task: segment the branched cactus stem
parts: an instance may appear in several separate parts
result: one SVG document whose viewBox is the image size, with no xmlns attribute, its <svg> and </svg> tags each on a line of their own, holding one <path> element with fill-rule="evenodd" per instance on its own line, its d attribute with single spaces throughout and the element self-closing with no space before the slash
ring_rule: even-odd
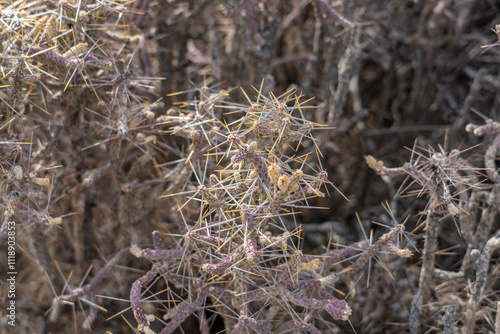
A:
<svg viewBox="0 0 500 334">
<path fill-rule="evenodd" d="M 422 305 L 422 297 L 418 292 L 417 295 L 413 298 L 410 311 L 409 323 L 410 331 L 411 334 L 418 334 L 419 332 L 419 321 L 420 309 Z"/>
<path fill-rule="evenodd" d="M 242 221 L 243 221 L 245 232 L 244 240 L 245 256 L 248 264 L 253 266 L 257 264 L 260 258 L 260 255 L 257 246 L 255 228 L 255 220 L 253 214 L 250 212 L 248 212 L 248 207 L 244 204 L 242 204 L 241 209 L 243 213 Z"/>
<path fill-rule="evenodd" d="M 135 245 L 133 245 L 130 250 L 130 251 L 134 256 L 148 259 L 152 261 L 161 260 L 167 261 L 169 260 L 176 259 L 181 257 L 185 251 L 185 248 L 173 249 L 141 249 Z"/>
<path fill-rule="evenodd" d="M 454 324 L 456 320 L 456 313 L 455 306 L 451 306 L 446 309 L 445 315 L 443 317 L 444 330 L 444 334 L 453 334 L 456 332 L 455 329 Z"/>
<path fill-rule="evenodd" d="M 486 119 L 484 125 L 469 124 L 465 127 L 467 132 L 472 132 L 476 136 L 482 136 L 486 134 L 493 133 L 499 133 L 500 131 L 500 123 L 496 122 L 491 119 Z"/>
<path fill-rule="evenodd" d="M 461 271 L 456 272 L 443 270 L 438 268 L 434 268 L 433 273 L 433 277 L 448 280 L 455 280 L 459 279 L 464 278 L 464 273 L 465 272 Z"/>
<path fill-rule="evenodd" d="M 324 266 L 325 270 L 329 270 L 334 263 L 339 260 L 342 259 L 346 258 L 357 249 L 364 249 L 368 246 L 369 242 L 368 240 L 362 240 L 364 241 L 357 242 L 348 247 L 333 250 L 326 253 L 325 256 L 328 256 L 324 263 L 323 268 Z"/>
<path fill-rule="evenodd" d="M 395 168 L 387 168 L 384 166 L 379 173 L 382 176 L 386 176 L 393 177 L 401 175 L 403 175 L 406 173 L 403 168 L 399 167 Z"/>
<path fill-rule="evenodd" d="M 471 250 L 471 256 L 473 260 L 476 267 L 476 281 L 474 286 L 472 289 L 467 308 L 465 323 L 463 330 L 463 334 L 471 334 L 474 332 L 474 328 L 476 319 L 476 314 L 479 301 L 486 279 L 487 267 L 485 269 L 485 263 L 483 263 L 481 257 L 481 253 L 476 249 Z"/>
<path fill-rule="evenodd" d="M 228 255 L 219 262 L 220 263 L 215 264 L 207 263 L 202 265 L 201 270 L 205 271 L 215 275 L 219 275 L 225 272 L 229 268 L 233 265 L 238 262 L 243 258 L 244 254 L 244 245 L 240 245 Z"/>
<path fill-rule="evenodd" d="M 434 212 L 429 211 L 427 214 L 425 239 L 424 248 L 422 258 L 422 268 L 419 281 L 419 293 L 422 297 L 424 305 L 427 302 L 430 296 L 430 288 L 429 284 L 431 280 L 435 262 L 435 255 L 437 244 L 437 237 L 438 219 Z"/>
<path fill-rule="evenodd" d="M 371 245 L 367 247 L 354 263 L 343 270 L 342 272 L 338 273 L 339 276 L 343 276 L 359 270 L 363 268 L 367 265 L 371 258 L 375 256 L 377 252 L 387 245 L 392 252 L 401 257 L 407 257 L 411 256 L 411 252 L 406 249 L 399 249 L 392 241 L 392 239 L 396 238 L 404 232 L 404 225 L 398 224 L 387 233 L 380 237 L 381 238 Z"/>
<path fill-rule="evenodd" d="M 465 269 L 471 267 L 473 261 L 471 257 L 471 253 L 474 248 L 481 249 L 484 247 L 487 238 L 491 231 L 493 225 L 500 212 L 498 206 L 500 199 L 500 184 L 496 181 L 490 192 L 486 195 L 487 197 L 482 199 L 486 202 L 485 208 L 481 212 L 479 221 L 475 233 L 472 234 L 472 228 L 464 229 L 467 231 L 464 236 L 472 235 L 465 240 L 469 241 L 466 253 L 462 262 L 461 269 L 460 271 L 465 274 Z"/>
<path fill-rule="evenodd" d="M 193 301 L 185 301 L 175 307 L 174 311 L 172 312 L 173 316 L 170 321 L 163 329 L 159 334 L 169 334 L 173 333 L 175 329 L 181 325 L 191 314 L 195 313 L 198 309 L 202 307 L 206 297 L 203 292 L 204 291 L 199 291 L 197 298 Z"/>
<path fill-rule="evenodd" d="M 350 28 L 354 27 L 355 24 L 343 16 L 331 7 L 327 1 L 325 0 L 318 0 L 319 2 L 327 12 L 340 22 L 340 23 L 346 27 Z"/>
<path fill-rule="evenodd" d="M 101 268 L 91 281 L 90 283 L 83 286 L 77 289 L 72 290 L 70 294 L 62 295 L 55 298 L 53 302 L 55 304 L 62 304 L 75 301 L 87 294 L 90 294 L 90 300 L 94 305 L 91 306 L 89 314 L 85 320 L 84 325 L 85 328 L 90 328 L 97 315 L 98 310 L 97 303 L 97 293 L 100 285 L 103 280 L 110 269 L 124 257 L 129 251 L 131 247 L 128 247 L 123 249 L 119 252 Z"/>
<path fill-rule="evenodd" d="M 332 299 L 320 300 L 306 297 L 293 293 L 285 286 L 280 283 L 277 287 L 280 294 L 282 298 L 298 306 L 315 309 L 321 309 L 325 310 L 336 320 L 341 320 L 346 321 L 351 313 L 351 309 L 344 300 Z"/>
<path fill-rule="evenodd" d="M 143 286 L 145 286 L 154 280 L 158 273 L 158 268 L 154 267 L 144 275 L 135 281 L 132 286 L 130 294 L 130 300 L 131 306 L 134 316 L 138 323 L 138 327 L 139 331 L 146 332 L 149 328 L 150 323 L 147 317 L 142 309 L 141 300 L 141 290 Z"/>
<path fill-rule="evenodd" d="M 413 164 L 411 163 L 405 163 L 403 169 L 409 174 L 422 186 L 428 186 L 432 183 L 424 173 Z"/>
<path fill-rule="evenodd" d="M 497 304 L 495 324 L 495 334 L 500 334 L 500 301 L 498 301 Z"/>
<path fill-rule="evenodd" d="M 256 333 L 261 334 L 272 334 L 272 333 L 265 325 L 258 321 L 249 317 L 245 316 L 240 316 L 237 324 L 234 328 L 231 334 L 235 334 L 246 333 L 245 328 L 249 327 L 253 329 Z"/>
<path fill-rule="evenodd" d="M 95 290 L 93 293 L 92 291 L 90 297 L 90 301 L 93 305 L 90 308 L 89 313 L 86 318 L 83 324 L 83 327 L 91 331 L 91 327 L 97 316 L 99 309 L 96 305 L 97 305 L 97 298 Z"/>
<path fill-rule="evenodd" d="M 487 201 L 487 207 L 481 212 L 481 216 L 480 221 L 477 227 L 476 235 L 476 239 L 481 240 L 476 244 L 479 249 L 483 248 L 484 242 L 490 234 L 494 223 L 500 213 L 499 207 L 500 197 L 500 180 L 497 179 L 490 192 Z"/>
<path fill-rule="evenodd" d="M 492 182 L 497 182 L 499 173 L 499 171 L 496 166 L 496 158 L 500 151 L 500 134 L 497 134 L 492 144 L 488 148 L 485 154 L 485 161 L 486 171 L 489 178 Z"/>
<path fill-rule="evenodd" d="M 427 302 L 430 296 L 430 283 L 432 280 L 433 271 L 435 263 L 435 253 L 437 246 L 437 235 L 438 219 L 435 213 L 430 210 L 428 210 L 427 214 L 424 247 L 422 258 L 422 268 L 420 273 L 418 294 L 413 299 L 410 316 L 412 318 L 417 317 L 417 319 L 411 319 L 411 323 L 416 327 L 411 333 L 418 333 L 418 316 L 420 313 L 421 306 Z"/>
<path fill-rule="evenodd" d="M 154 231 L 152 234 L 154 248 L 157 250 L 159 250 L 163 249 L 163 243 L 161 239 L 161 233 L 158 231 Z"/>
<path fill-rule="evenodd" d="M 474 331 L 479 303 L 481 297 L 485 286 L 488 272 L 490 259 L 493 252 L 500 247 L 500 231 L 498 231 L 495 236 L 488 240 L 482 253 L 476 249 L 471 250 L 471 256 L 476 267 L 476 281 L 474 286 L 473 286 L 469 300 L 466 314 L 465 325 L 463 329 L 463 334 L 472 334 Z"/>
<path fill-rule="evenodd" d="M 300 325 L 299 323 L 297 327 L 302 330 L 305 331 L 309 332 L 311 334 L 321 334 L 321 331 L 312 325 L 307 323 L 301 323 Z"/>
</svg>

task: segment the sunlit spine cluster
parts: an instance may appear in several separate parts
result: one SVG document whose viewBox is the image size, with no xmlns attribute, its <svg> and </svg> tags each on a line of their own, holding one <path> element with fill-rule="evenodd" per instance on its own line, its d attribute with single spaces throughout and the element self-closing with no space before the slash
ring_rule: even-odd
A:
<svg viewBox="0 0 500 334">
<path fill-rule="evenodd" d="M 178 249 L 164 249 L 156 243 L 155 249 L 135 249 L 134 255 L 153 261 L 153 268 L 135 283 L 130 296 L 132 309 L 140 331 L 152 334 L 151 316 L 142 311 L 141 287 L 152 287 L 157 279 L 164 279 L 168 285 L 180 289 L 183 293 L 170 296 L 183 301 L 166 311 L 162 333 L 170 333 L 191 314 L 210 304 L 224 318 L 224 326 L 236 334 L 250 328 L 259 333 L 273 333 L 292 324 L 312 332 L 320 332 L 317 327 L 332 326 L 331 321 L 348 321 L 351 310 L 343 296 L 334 289 L 334 283 L 363 271 L 380 250 L 387 248 L 396 255 L 407 257 L 412 253 L 399 247 L 400 236 L 404 235 L 404 226 L 396 223 L 389 232 L 377 241 L 368 239 L 345 252 L 329 251 L 319 256 L 308 256 L 301 253 L 300 210 L 313 207 L 308 203 L 316 197 L 323 196 L 328 187 L 333 187 L 320 163 L 321 154 L 314 142 L 314 132 L 323 127 L 307 120 L 305 115 L 311 106 L 292 90 L 280 96 L 263 96 L 260 89 L 255 91 L 256 96 L 253 100 L 243 91 L 248 100 L 247 106 L 228 102 L 229 91 L 213 92 L 203 87 L 194 102 L 180 104 L 178 108 L 171 109 L 161 120 L 173 125 L 172 134 L 185 138 L 185 150 L 167 179 L 171 182 L 165 197 L 172 197 L 177 203 L 182 234 L 173 235 L 178 241 Z M 356 259 L 353 264 L 344 268 L 339 263 L 348 258 Z M 199 315 L 200 322 L 209 321 Z M 295 228 L 289 231 L 290 221 Z"/>
</svg>

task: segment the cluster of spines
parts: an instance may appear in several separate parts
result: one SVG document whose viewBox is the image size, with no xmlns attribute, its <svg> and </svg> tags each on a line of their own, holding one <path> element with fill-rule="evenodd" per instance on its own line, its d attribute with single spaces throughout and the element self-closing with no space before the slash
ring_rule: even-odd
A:
<svg viewBox="0 0 500 334">
<path fill-rule="evenodd" d="M 128 37 L 126 21 L 128 14 L 123 1 L 67 0 L 28 1 L 0 1 L 2 15 L 0 39 L 1 50 L 0 59 L 0 130 L 2 158 L 0 173 L 2 216 L 0 228 L 0 244 L 5 242 L 8 223 L 16 226 L 18 249 L 25 248 L 28 256 L 33 256 L 41 272 L 45 271 L 55 289 L 63 288 L 61 273 L 56 270 L 46 232 L 54 226 L 72 222 L 63 219 L 72 213 L 60 215 L 60 207 L 72 207 L 66 203 L 57 203 L 58 199 L 66 200 L 60 192 L 86 193 L 103 175 L 120 174 L 120 165 L 116 163 L 117 157 L 126 157 L 133 149 L 143 155 L 135 161 L 154 160 L 157 129 L 161 126 L 155 117 L 163 107 L 162 101 L 152 102 L 155 78 L 142 76 L 136 65 L 135 52 L 139 41 L 136 36 Z M 117 261 L 109 261 L 90 283 L 73 289 L 66 283 L 61 295 L 54 299 L 50 321 L 56 321 L 60 306 L 88 301 L 91 308 L 83 326 L 90 328 L 100 308 L 97 294 L 104 276 Z M 99 146 L 104 147 L 110 142 L 129 143 L 129 149 L 111 153 L 107 150 L 89 153 L 83 150 Z M 81 162 L 89 155 L 99 155 L 103 164 L 87 171 Z M 69 248 L 61 257 L 72 256 L 69 245 L 55 245 Z M 77 239 L 70 239 L 75 250 Z M 70 174 L 72 180 L 63 179 Z"/>
<path fill-rule="evenodd" d="M 216 310 L 224 319 L 226 327 L 237 333 L 248 327 L 260 333 L 271 332 L 273 318 L 267 319 L 262 310 L 282 306 L 284 311 L 274 315 L 284 321 L 294 320 L 314 332 L 315 324 L 304 320 L 307 314 L 326 310 L 334 320 L 348 320 L 351 311 L 345 300 L 334 297 L 332 284 L 344 276 L 361 271 L 384 246 L 397 255 L 408 257 L 411 252 L 400 248 L 395 242 L 404 232 L 404 225 L 398 225 L 376 242 L 367 241 L 355 263 L 336 273 L 330 273 L 331 268 L 324 268 L 325 263 L 339 262 L 339 253 L 325 254 L 326 259 L 302 255 L 296 243 L 300 230 L 288 231 L 283 221 L 294 218 L 300 203 L 308 206 L 308 200 L 325 194 L 320 190 L 328 181 L 326 171 L 314 171 L 307 155 L 297 156 L 292 152 L 300 150 L 296 144 L 312 138 L 312 131 L 319 126 L 307 121 L 301 110 L 308 107 L 291 91 L 279 97 L 264 97 L 259 93 L 256 102 L 249 101 L 248 106 L 225 102 L 226 94 L 209 93 L 207 88 L 200 91 L 200 99 L 192 104 L 192 110 L 185 104 L 174 113 L 164 116 L 162 120 L 175 126 L 172 133 L 188 140 L 185 156 L 180 159 L 174 176 L 170 190 L 178 189 L 179 193 L 165 195 L 177 197 L 181 211 L 191 203 L 199 203 L 198 215 L 191 217 L 193 223 L 183 225 L 186 229 L 182 249 L 165 250 L 171 265 L 158 265 L 168 259 L 166 254 L 161 258 L 151 256 L 163 252 L 148 250 L 134 251 L 135 255 L 151 259 L 155 263 L 151 271 L 136 282 L 131 294 L 132 306 L 141 330 L 149 333 L 151 327 L 139 304 L 140 286 L 148 286 L 158 274 L 176 285 L 181 285 L 179 279 L 190 282 L 191 289 L 177 307 L 183 312 L 168 311 L 170 321 L 160 333 L 169 333 L 183 321 L 187 304 L 199 309 L 198 301 L 216 300 Z M 286 309 L 292 305 L 303 310 L 298 313 L 290 313 Z M 219 119 L 220 109 L 229 111 Z M 174 269 L 182 275 L 176 277 Z"/>
<path fill-rule="evenodd" d="M 424 219 L 425 235 L 418 294 L 414 297 L 410 314 L 410 328 L 412 332 L 418 332 L 419 323 L 418 318 L 422 316 L 424 307 L 432 297 L 431 290 L 433 279 L 437 277 L 450 280 L 470 279 L 471 267 L 475 266 L 477 279 L 465 311 L 464 332 L 472 333 L 476 321 L 475 316 L 479 299 L 485 285 L 481 278 L 488 269 L 488 262 L 483 259 L 490 257 L 491 250 L 484 246 L 488 243 L 498 243 L 498 235 L 488 239 L 492 229 L 492 223 L 498 212 L 497 208 L 491 208 L 490 203 L 498 203 L 498 169 L 495 161 L 500 151 L 500 128 L 497 122 L 485 118 L 485 124 L 467 124 L 466 131 L 478 136 L 494 133 L 495 137 L 484 154 L 485 176 L 480 168 L 473 166 L 463 155 L 466 150 L 454 149 L 448 152 L 441 147 L 437 150 L 431 147 L 425 149 L 414 146 L 410 160 L 401 167 L 389 168 L 382 161 L 368 155 L 365 162 L 381 176 L 395 177 L 399 175 L 407 175 L 407 179 L 400 188 L 397 195 L 405 193 L 426 197 L 427 203 L 422 213 Z M 447 220 L 453 221 L 460 235 L 464 239 L 467 249 L 458 272 L 443 270 L 436 267 L 435 255 L 438 249 L 438 228 L 445 225 Z M 493 184 L 489 192 L 484 191 L 486 176 Z M 486 205 L 482 210 L 478 206 L 479 198 L 484 198 Z M 482 256 L 483 260 L 477 260 Z"/>
</svg>

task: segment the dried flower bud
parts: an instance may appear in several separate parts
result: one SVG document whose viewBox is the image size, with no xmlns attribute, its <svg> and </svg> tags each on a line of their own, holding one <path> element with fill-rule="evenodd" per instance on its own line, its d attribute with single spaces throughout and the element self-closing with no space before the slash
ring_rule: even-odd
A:
<svg viewBox="0 0 500 334">
<path fill-rule="evenodd" d="M 278 182 L 280 177 L 280 171 L 277 165 L 273 163 L 268 166 L 268 172 L 271 180 L 274 185 L 278 186 Z"/>
<path fill-rule="evenodd" d="M 44 220 L 44 222 L 45 224 L 50 226 L 57 225 L 61 225 L 62 223 L 62 218 L 60 217 L 56 217 L 58 218 L 51 218 Z"/>
<path fill-rule="evenodd" d="M 248 152 L 255 152 L 255 151 L 257 148 L 258 147 L 257 142 L 253 141 L 248 145 L 247 151 L 248 149 Z"/>
<path fill-rule="evenodd" d="M 242 181 L 241 177 L 241 173 L 238 171 L 233 174 L 234 176 L 234 178 L 236 182 L 240 182 Z"/>
<path fill-rule="evenodd" d="M 77 58 L 78 56 L 79 55 L 87 51 L 88 49 L 88 43 L 80 43 L 75 46 L 72 47 L 66 52 L 62 55 L 65 58 Z"/>
<path fill-rule="evenodd" d="M 369 167 L 374 170 L 378 173 L 380 173 L 384 167 L 384 162 L 380 160 L 376 160 L 373 156 L 369 155 L 365 157 L 365 160 Z"/>
<path fill-rule="evenodd" d="M 50 184 L 50 180 L 47 178 L 33 178 L 32 181 L 36 184 L 40 186 L 49 186 Z"/>
<path fill-rule="evenodd" d="M 467 133 L 468 132 L 472 132 L 479 126 L 471 123 L 469 124 L 467 124 L 465 129 Z"/>
<path fill-rule="evenodd" d="M 317 259 L 314 259 L 314 260 L 307 262 L 300 262 L 299 265 L 300 270 L 309 271 L 320 269 L 321 269 L 322 265 L 322 264 L 321 260 Z"/>
<path fill-rule="evenodd" d="M 136 245 L 135 244 L 131 246 L 130 251 L 131 254 L 137 257 L 141 257 L 142 255 L 142 249 Z"/>
<path fill-rule="evenodd" d="M 408 258 L 412 256 L 412 252 L 410 250 L 406 249 L 399 249 L 396 253 L 398 256 Z"/>
<path fill-rule="evenodd" d="M 289 186 L 288 184 L 287 190 L 289 193 L 294 192 L 298 190 L 300 186 L 299 187 L 299 182 L 302 180 L 303 176 L 304 175 L 302 170 L 296 170 L 291 176 L 289 182 Z"/>
</svg>

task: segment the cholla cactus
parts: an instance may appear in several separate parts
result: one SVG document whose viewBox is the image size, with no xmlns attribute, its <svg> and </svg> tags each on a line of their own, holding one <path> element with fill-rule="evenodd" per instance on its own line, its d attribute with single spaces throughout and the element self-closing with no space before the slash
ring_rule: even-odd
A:
<svg viewBox="0 0 500 334">
<path fill-rule="evenodd" d="M 18 201 L 3 200 L 10 209 L 5 221 L 11 220 L 15 202 L 30 206 L 25 198 L 30 196 L 24 184 L 49 187 L 49 179 L 37 174 L 37 170 L 50 169 L 57 165 L 64 159 L 68 167 L 78 171 L 78 166 L 87 156 L 80 151 L 98 146 L 106 149 L 107 143 L 114 143 L 126 153 L 137 148 L 149 158 L 154 155 L 155 135 L 155 115 L 164 105 L 159 100 L 151 104 L 151 94 L 154 90 L 153 82 L 158 79 L 134 75 L 134 52 L 144 43 L 144 37 L 129 36 L 124 25 L 118 23 L 128 14 L 119 1 L 41 1 L 3 1 L 0 5 L 2 11 L 0 99 L 3 161 L 2 167 L 3 181 L 7 182 L 7 198 L 18 197 Z M 48 140 L 54 143 L 67 134 L 70 139 L 53 152 L 47 153 Z M 29 213 L 39 221 L 47 221 L 53 217 L 40 218 L 40 212 Z M 123 152 L 113 151 L 114 161 Z M 121 55 L 122 50 L 131 51 L 126 57 Z M 110 170 L 109 166 L 101 166 L 102 170 Z M 79 153 L 68 158 L 73 150 Z M 42 207 L 45 203 L 40 200 L 38 206 Z M 0 239 L 4 237 L 1 228 Z M 110 154 L 106 151 L 104 158 Z"/>
<path fill-rule="evenodd" d="M 495 160 L 500 142 L 497 123 L 489 119 L 485 125 L 468 124 L 467 130 L 478 136 L 493 132 L 497 136 L 484 154 L 487 177 L 494 183 L 488 193 L 481 184 L 479 168 L 473 166 L 460 155 L 464 152 L 456 149 L 447 152 L 441 148 L 439 152 L 431 148 L 427 149 L 427 154 L 421 149 L 414 147 L 411 160 L 402 167 L 387 168 L 383 162 L 371 156 L 366 157 L 367 164 L 382 176 L 408 175 L 407 179 L 412 180 L 410 184 L 402 183 L 400 194 L 404 191 L 421 196 L 427 196 L 427 204 L 422 213 L 425 226 L 425 238 L 419 282 L 419 290 L 412 303 L 410 318 L 410 329 L 413 334 L 419 332 L 419 317 L 423 318 L 431 298 L 431 293 L 435 278 L 453 280 L 455 284 L 463 283 L 475 274 L 477 278 L 473 291 L 470 295 L 468 304 L 463 302 L 466 318 L 462 333 L 473 333 L 475 324 L 475 316 L 478 306 L 478 302 L 485 284 L 483 278 L 488 269 L 492 248 L 498 247 L 498 235 L 489 239 L 498 207 L 489 203 L 498 203 L 498 171 Z M 465 243 L 467 249 L 458 272 L 447 271 L 436 268 L 435 259 L 438 248 L 438 229 L 448 221 L 453 221 Z M 479 209 L 477 203 L 481 197 L 487 204 L 485 209 Z M 413 185 L 417 186 L 416 190 L 407 191 Z"/>
<path fill-rule="evenodd" d="M 320 126 L 308 121 L 304 116 L 308 107 L 292 90 L 278 97 L 258 95 L 255 101 L 249 99 L 249 105 L 236 105 L 225 101 L 227 92 L 212 93 L 208 88 L 201 88 L 198 100 L 160 117 L 162 122 L 171 122 L 174 127 L 172 133 L 187 139 L 187 150 L 171 174 L 172 181 L 169 190 L 179 192 L 165 195 L 175 197 L 183 218 L 179 245 L 178 249 L 163 249 L 160 241 L 155 241 L 155 249 L 142 249 L 133 246 L 133 254 L 153 261 L 153 268 L 133 284 L 131 292 L 131 304 L 140 332 L 153 333 L 153 326 L 141 306 L 141 287 L 150 286 L 158 275 L 181 291 L 176 297 L 184 299 L 166 312 L 164 319 L 169 321 L 160 333 L 170 333 L 190 315 L 211 304 L 223 318 L 227 329 L 239 334 L 247 328 L 259 333 L 279 332 L 288 328 L 317 332 L 327 324 L 318 319 L 347 321 L 352 310 L 341 296 L 336 297 L 333 288 L 335 283 L 364 269 L 370 260 L 385 246 L 399 256 L 409 256 L 411 252 L 399 248 L 397 239 L 404 231 L 403 225 L 398 225 L 376 242 L 369 240 L 343 252 L 331 251 L 319 257 L 303 255 L 297 242 L 301 228 L 295 223 L 295 230 L 288 231 L 286 221 L 293 220 L 300 209 L 315 197 L 322 196 L 328 183 L 326 170 L 316 170 L 310 153 L 300 154 L 302 142 L 313 140 L 313 134 Z M 353 264 L 344 268 L 332 265 L 357 250 L 362 250 Z M 155 232 L 153 238 L 159 238 L 159 233 Z M 201 322 L 208 321 L 199 316 Z"/>
<path fill-rule="evenodd" d="M 45 232 L 66 223 L 64 217 L 75 213 L 61 212 L 54 203 L 60 200 L 68 211 L 70 198 L 60 193 L 70 188 L 83 190 L 78 201 L 85 202 L 87 191 L 97 179 L 112 170 L 120 174 L 116 161 L 135 151 L 146 157 L 137 161 L 151 160 L 155 152 L 155 113 L 163 106 L 161 101 L 153 102 L 154 78 L 140 76 L 134 53 L 144 42 L 144 37 L 130 36 L 127 31 L 126 19 L 128 14 L 121 2 L 86 0 L 49 0 L 45 1 L 0 1 L 1 18 L 0 53 L 0 134 L 1 140 L 0 199 L 3 215 L 0 227 L 0 243 L 4 244 L 8 228 L 17 230 L 17 242 L 35 258 L 41 273 L 46 272 L 52 283 L 59 288 L 66 285 L 51 256 Z M 92 166 L 84 163 L 90 155 L 104 162 L 92 171 L 85 168 Z M 96 299 L 94 286 L 90 286 L 91 291 L 80 290 L 76 299 L 90 291 L 93 304 Z M 80 237 L 70 240 L 71 246 L 77 246 L 84 233 L 80 233 Z M 108 149 L 111 143 L 120 148 L 110 154 Z M 95 314 L 98 308 L 91 306 L 91 315 Z M 87 325 L 91 325 L 93 318 L 89 317 Z M 100 145 L 102 150 L 90 149 Z M 76 179 L 82 176 L 82 182 Z"/>
</svg>

